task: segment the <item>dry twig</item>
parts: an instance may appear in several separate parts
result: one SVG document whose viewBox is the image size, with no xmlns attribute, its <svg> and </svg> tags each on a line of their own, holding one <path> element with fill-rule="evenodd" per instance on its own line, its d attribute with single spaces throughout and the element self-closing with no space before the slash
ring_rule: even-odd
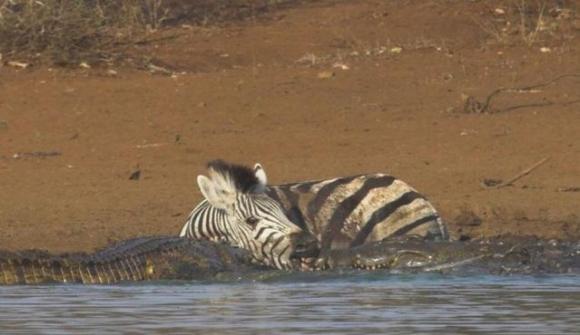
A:
<svg viewBox="0 0 580 335">
<path fill-rule="evenodd" d="M 522 171 L 518 174 L 505 182 L 501 182 L 497 184 L 491 183 L 487 180 L 482 181 L 482 186 L 487 189 L 497 189 L 512 185 L 516 181 L 531 173 L 534 170 L 548 161 L 552 157 L 548 156 L 537 162 L 533 165 L 526 169 Z"/>
<path fill-rule="evenodd" d="M 560 187 L 555 191 L 560 192 L 580 192 L 580 187 Z"/>
<path fill-rule="evenodd" d="M 509 92 L 510 93 L 528 93 L 541 88 L 546 87 L 566 78 L 576 77 L 580 77 L 580 73 L 576 73 L 572 74 L 564 74 L 545 82 L 529 86 L 520 87 L 502 88 L 496 89 L 485 98 L 484 102 L 481 102 L 472 96 L 468 96 L 464 105 L 464 112 L 469 113 L 500 113 L 528 107 L 540 107 L 557 104 L 566 105 L 574 104 L 580 102 L 580 99 L 566 102 L 558 103 L 547 101 L 536 103 L 512 106 L 496 110 L 491 111 L 491 103 L 493 99 L 501 93 Z"/>
</svg>

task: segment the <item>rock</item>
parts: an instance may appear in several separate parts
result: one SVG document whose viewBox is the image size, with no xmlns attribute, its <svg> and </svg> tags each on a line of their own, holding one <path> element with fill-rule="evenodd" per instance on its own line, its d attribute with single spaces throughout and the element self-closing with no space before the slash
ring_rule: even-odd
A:
<svg viewBox="0 0 580 335">
<path fill-rule="evenodd" d="M 399 54 L 401 53 L 403 49 L 400 47 L 394 47 L 389 50 L 389 52 L 393 54 Z"/>
<path fill-rule="evenodd" d="M 131 173 L 131 174 L 129 178 L 129 180 L 134 180 L 136 181 L 140 179 L 141 172 L 142 171 L 138 169 Z"/>
<path fill-rule="evenodd" d="M 335 76 L 335 73 L 332 71 L 322 71 L 317 74 L 317 77 L 320 79 L 327 79 L 331 78 Z"/>
</svg>

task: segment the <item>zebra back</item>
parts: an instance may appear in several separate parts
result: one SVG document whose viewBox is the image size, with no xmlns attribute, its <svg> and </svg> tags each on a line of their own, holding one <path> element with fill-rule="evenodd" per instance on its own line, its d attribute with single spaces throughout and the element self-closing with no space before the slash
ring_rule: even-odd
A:
<svg viewBox="0 0 580 335">
<path fill-rule="evenodd" d="M 433 206 L 426 198 L 400 179 L 384 174 L 369 174 L 272 186 L 267 190 L 267 194 L 279 201 L 288 213 L 288 217 L 296 224 L 304 227 L 319 239 L 323 250 L 358 246 L 366 242 L 379 241 L 387 238 L 408 235 L 415 235 L 428 239 L 449 239 L 447 229 Z"/>
</svg>

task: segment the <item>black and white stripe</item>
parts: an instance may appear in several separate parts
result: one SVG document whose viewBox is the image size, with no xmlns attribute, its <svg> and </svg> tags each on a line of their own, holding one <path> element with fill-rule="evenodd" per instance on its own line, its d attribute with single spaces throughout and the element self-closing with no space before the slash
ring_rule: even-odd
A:
<svg viewBox="0 0 580 335">
<path fill-rule="evenodd" d="M 322 180 L 293 183 L 266 187 L 265 194 L 283 208 L 286 216 L 295 224 L 314 235 L 321 244 L 321 250 L 326 250 L 358 246 L 367 242 L 406 235 L 415 235 L 431 240 L 445 240 L 449 238 L 446 227 L 432 204 L 423 196 L 403 181 L 385 174 L 368 174 L 362 175 Z M 210 229 L 216 230 L 210 213 L 216 211 L 204 200 L 193 211 L 182 229 L 180 236 L 201 239 L 211 239 L 212 233 Z M 255 169 L 257 175 L 262 175 L 265 183 L 265 174 L 259 163 Z"/>
<path fill-rule="evenodd" d="M 387 238 L 405 235 L 416 235 L 428 239 L 448 239 L 447 229 L 432 204 L 423 196 L 403 181 L 385 174 L 370 174 L 333 179 L 288 184 L 269 187 L 266 192 L 281 203 L 292 220 L 315 235 L 322 242 L 322 250 L 357 246 L 370 241 L 378 241 Z"/>
<path fill-rule="evenodd" d="M 226 163 L 218 160 L 208 164 L 210 178 L 202 175 L 198 176 L 198 184 L 205 199 L 193 210 L 188 219 L 189 224 L 184 227 L 180 235 L 198 239 L 224 242 L 250 251 L 258 263 L 282 269 L 287 269 L 293 266 L 290 259 L 298 246 L 304 248 L 304 243 L 317 242 L 314 238 L 289 220 L 280 204 L 265 194 L 266 186 L 255 174 L 251 168 Z"/>
</svg>

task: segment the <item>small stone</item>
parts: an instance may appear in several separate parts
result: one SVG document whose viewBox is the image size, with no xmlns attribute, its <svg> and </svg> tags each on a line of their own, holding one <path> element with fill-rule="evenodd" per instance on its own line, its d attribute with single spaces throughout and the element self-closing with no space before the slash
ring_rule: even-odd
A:
<svg viewBox="0 0 580 335">
<path fill-rule="evenodd" d="M 317 77 L 320 79 L 327 79 L 331 78 L 335 76 L 335 73 L 332 71 L 322 71 L 317 74 Z"/>
<path fill-rule="evenodd" d="M 341 62 L 337 62 L 333 64 L 333 68 L 339 68 L 343 70 L 349 70 L 350 68 L 349 66 Z"/>
<path fill-rule="evenodd" d="M 502 184 L 503 180 L 499 179 L 489 178 L 484 178 L 481 183 L 486 187 L 494 187 L 499 185 Z"/>
<path fill-rule="evenodd" d="M 495 11 L 494 9 L 495 14 L 499 15 L 503 15 L 505 14 L 505 10 L 501 8 L 495 8 Z"/>
<path fill-rule="evenodd" d="M 30 66 L 30 63 L 28 63 L 17 61 L 8 61 L 7 64 L 9 66 L 18 68 L 22 69 L 26 69 L 27 68 Z"/>
<path fill-rule="evenodd" d="M 399 54 L 401 53 L 403 49 L 400 47 L 394 47 L 389 50 L 389 52 L 393 54 Z"/>
<path fill-rule="evenodd" d="M 541 47 L 540 50 L 540 52 L 545 53 L 550 53 L 551 51 L 551 49 L 547 47 Z"/>
<path fill-rule="evenodd" d="M 131 174 L 129 178 L 129 180 L 139 180 L 141 175 L 141 170 L 138 169 L 131 173 Z"/>
</svg>

